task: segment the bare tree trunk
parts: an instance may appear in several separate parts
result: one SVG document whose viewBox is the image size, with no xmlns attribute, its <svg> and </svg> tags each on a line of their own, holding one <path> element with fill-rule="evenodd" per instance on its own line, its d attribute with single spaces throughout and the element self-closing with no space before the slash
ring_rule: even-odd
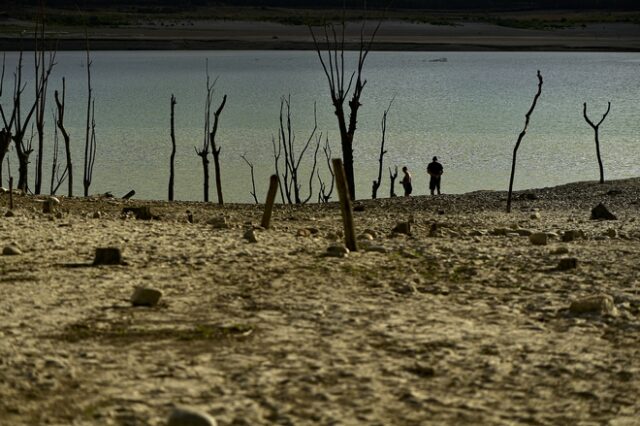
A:
<svg viewBox="0 0 640 426">
<path fill-rule="evenodd" d="M 609 113 L 611 108 L 611 102 L 608 102 L 608 107 L 606 111 L 603 115 L 600 121 L 596 125 L 591 121 L 587 115 L 587 106 L 586 101 L 583 105 L 583 115 L 587 123 L 593 128 L 595 136 L 596 151 L 598 163 L 599 165 L 600 179 L 599 183 L 602 184 L 604 183 L 604 177 L 603 164 L 600 151 L 599 136 L 599 127 L 605 119 Z"/>
<path fill-rule="evenodd" d="M 390 186 L 390 196 L 391 198 L 396 197 L 395 190 L 395 180 L 397 179 L 398 175 L 398 168 L 399 167 L 395 166 L 395 170 L 392 174 L 391 168 L 389 166 Z"/>
<path fill-rule="evenodd" d="M 48 64 L 45 68 L 45 53 L 46 49 L 45 26 L 45 16 L 43 4 L 40 4 L 40 9 L 39 16 L 36 22 L 35 39 L 35 71 L 36 83 L 35 87 L 36 97 L 36 113 L 35 120 L 38 137 L 38 145 L 34 191 L 35 194 L 41 194 L 43 175 L 42 167 L 44 155 L 44 119 L 46 111 L 46 101 L 49 76 L 55 64 L 56 51 L 49 53 Z"/>
<path fill-rule="evenodd" d="M 175 127 L 174 123 L 176 99 L 172 93 L 170 102 L 171 114 L 171 133 L 172 149 L 170 159 L 170 173 L 168 193 L 168 200 L 173 202 L 174 198 L 174 182 L 175 164 L 176 146 Z"/>
<path fill-rule="evenodd" d="M 96 149 L 95 130 L 95 102 L 92 95 L 91 76 L 91 68 L 92 62 L 90 58 L 90 52 L 88 34 L 85 30 L 86 42 L 86 54 L 87 76 L 87 87 L 88 91 L 86 123 L 85 148 L 84 157 L 84 174 L 83 178 L 84 194 L 86 198 L 89 194 L 89 189 L 92 179 L 93 167 L 95 160 Z"/>
<path fill-rule="evenodd" d="M 244 154 L 240 156 L 250 168 L 252 186 L 252 190 L 250 193 L 252 196 L 256 204 L 260 203 L 259 202 L 256 193 L 255 179 L 254 170 L 254 164 L 251 162 L 246 158 L 246 154 Z"/>
<path fill-rule="evenodd" d="M 364 33 L 364 27 L 366 20 L 362 24 L 360 36 L 360 43 L 357 68 L 349 78 L 345 73 L 344 51 L 345 47 L 345 29 L 346 25 L 343 17 L 340 36 L 333 25 L 324 26 L 324 34 L 325 48 L 321 47 L 311 26 L 309 28 L 317 53 L 329 85 L 330 94 L 338 122 L 343 158 L 343 166 L 350 196 L 353 201 L 356 195 L 353 162 L 353 142 L 357 124 L 357 114 L 361 105 L 360 100 L 366 81 L 361 78 L 364 65 L 382 21 L 379 21 L 369 40 L 365 42 Z M 355 76 L 355 83 L 351 97 L 348 103 L 350 112 L 347 120 L 344 104 L 351 90 Z M 326 50 L 326 59 L 323 55 L 323 50 Z"/>
<path fill-rule="evenodd" d="M 220 105 L 214 114 L 214 122 L 212 130 L 210 134 L 210 141 L 212 149 L 212 153 L 214 161 L 214 167 L 216 188 L 218 199 L 218 205 L 224 205 L 223 197 L 221 179 L 221 173 L 219 157 L 221 149 L 221 147 L 218 147 L 216 143 L 216 136 L 218 128 L 219 117 L 226 103 L 227 95 L 224 95 L 222 101 Z"/>
<path fill-rule="evenodd" d="M 374 180 L 372 184 L 372 199 L 377 199 L 377 192 L 381 184 L 382 177 L 383 161 L 384 156 L 387 152 L 384 148 L 385 146 L 386 132 L 387 116 L 393 102 L 393 98 L 389 104 L 388 108 L 384 111 L 381 126 L 382 135 L 380 149 L 379 162 L 378 175 L 377 180 Z"/>
<path fill-rule="evenodd" d="M 508 194 L 506 211 L 509 213 L 511 212 L 511 208 L 512 192 L 515 173 L 516 163 L 516 159 L 517 151 L 520 145 L 522 140 L 526 133 L 530 120 L 530 118 L 534 110 L 539 97 L 540 98 L 543 81 L 540 71 L 537 71 L 538 85 L 537 92 L 534 97 L 532 104 L 525 116 L 525 124 L 519 136 L 513 151 L 512 166 Z"/>
<path fill-rule="evenodd" d="M 210 144 L 210 113 L 212 100 L 213 90 L 216 80 L 212 83 L 210 82 L 210 78 L 208 70 L 208 60 L 206 63 L 206 94 L 205 111 L 204 134 L 203 144 L 201 149 L 194 148 L 197 155 L 201 157 L 203 169 L 203 190 L 204 192 L 203 197 L 205 202 L 209 202 L 209 161 L 208 157 Z"/>
<path fill-rule="evenodd" d="M 66 84 L 64 76 L 62 82 L 62 100 L 59 99 L 59 94 L 57 90 L 54 92 L 54 96 L 58 112 L 58 116 L 56 124 L 62 135 L 64 140 L 66 157 L 66 167 L 68 182 L 68 196 L 73 197 L 73 171 L 71 155 L 70 140 L 70 136 L 64 125 L 65 101 Z"/>
<path fill-rule="evenodd" d="M 319 202 L 327 203 L 330 199 L 334 188 L 335 179 L 335 175 L 332 168 L 331 159 L 331 149 L 329 143 L 328 137 L 327 136 L 323 150 L 327 165 L 331 178 L 331 182 L 330 187 L 328 191 L 326 189 L 326 184 L 322 180 L 319 173 L 319 169 L 317 172 L 320 187 L 319 194 L 318 198 Z"/>
</svg>

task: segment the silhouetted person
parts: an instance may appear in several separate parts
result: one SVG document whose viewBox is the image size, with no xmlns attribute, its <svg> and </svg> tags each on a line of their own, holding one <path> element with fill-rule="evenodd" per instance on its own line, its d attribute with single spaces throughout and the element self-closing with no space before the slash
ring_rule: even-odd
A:
<svg viewBox="0 0 640 426">
<path fill-rule="evenodd" d="M 404 189 L 404 196 L 410 196 L 412 192 L 412 178 L 410 173 L 409 172 L 407 167 L 406 166 L 402 168 L 402 169 L 404 176 L 401 182 L 402 185 Z"/>
<path fill-rule="evenodd" d="M 427 166 L 427 171 L 430 176 L 429 188 L 432 196 L 437 189 L 437 194 L 441 194 L 440 189 L 441 177 L 443 173 L 443 167 L 438 161 L 437 157 L 434 156 L 432 162 Z"/>
</svg>

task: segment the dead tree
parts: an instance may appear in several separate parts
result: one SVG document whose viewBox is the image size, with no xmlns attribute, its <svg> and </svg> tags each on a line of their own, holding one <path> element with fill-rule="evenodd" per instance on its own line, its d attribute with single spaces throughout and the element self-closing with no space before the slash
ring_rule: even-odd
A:
<svg viewBox="0 0 640 426">
<path fill-rule="evenodd" d="M 66 167 L 61 173 L 60 169 L 62 165 L 58 162 L 59 154 L 59 136 L 58 127 L 56 127 L 54 131 L 54 143 L 52 159 L 51 175 L 50 188 L 50 194 L 55 195 L 59 188 L 67 177 L 68 171 L 69 169 Z M 54 122 L 58 123 L 58 118 L 56 113 L 54 113 Z"/>
<path fill-rule="evenodd" d="M 22 191 L 28 192 L 28 173 L 29 157 L 33 151 L 31 144 L 31 140 L 25 144 L 25 135 L 30 122 L 36 109 L 37 104 L 37 100 L 40 96 L 40 92 L 36 92 L 35 99 L 24 120 L 22 114 L 22 95 L 26 87 L 22 81 L 22 68 L 23 52 L 20 51 L 17 69 L 14 74 L 13 109 L 9 119 L 0 103 L 0 115 L 2 116 L 5 132 L 10 134 L 15 146 L 19 164 L 19 175 L 17 188 Z M 0 83 L 0 97 L 2 94 L 2 83 Z M 3 66 L 3 73 L 2 80 L 4 80 L 4 63 Z"/>
<path fill-rule="evenodd" d="M 383 161 L 384 155 L 388 152 L 384 149 L 385 147 L 387 116 L 393 102 L 393 98 L 389 104 L 388 108 L 384 111 L 383 116 L 381 123 L 381 131 L 382 133 L 380 149 L 379 162 L 378 175 L 377 180 L 374 180 L 372 184 L 372 199 L 377 199 L 377 192 L 381 184 L 382 177 Z"/>
<path fill-rule="evenodd" d="M 170 104 L 171 115 L 170 113 L 170 133 L 172 144 L 172 149 L 170 157 L 170 173 L 168 191 L 168 200 L 173 202 L 174 198 L 174 184 L 175 162 L 176 148 L 175 127 L 174 123 L 176 99 L 172 93 L 171 97 Z"/>
<path fill-rule="evenodd" d="M 537 90 L 530 108 L 525 116 L 525 123 L 523 129 L 519 135 L 513 151 L 512 165 L 510 179 L 507 202 L 507 207 L 506 209 L 507 213 L 511 213 L 511 208 L 512 192 L 515 173 L 516 163 L 516 159 L 517 151 L 526 133 L 530 120 L 530 118 L 534 110 L 541 93 L 543 83 L 543 79 L 539 70 L 537 71 L 538 85 Z"/>
<path fill-rule="evenodd" d="M 45 34 L 45 23 L 44 8 L 41 3 L 41 8 L 38 19 L 36 20 L 35 41 L 35 75 L 36 83 L 35 87 L 36 99 L 35 121 L 38 137 L 38 147 L 36 161 L 36 165 L 34 189 L 34 194 L 40 194 L 42 186 L 43 178 L 42 166 L 43 162 L 44 140 L 44 130 L 46 109 L 47 87 L 50 74 L 55 64 L 56 51 L 50 52 L 48 56 L 47 65 L 45 66 L 46 41 Z"/>
<path fill-rule="evenodd" d="M 390 197 L 392 198 L 397 196 L 395 193 L 395 180 L 397 179 L 398 175 L 398 168 L 399 167 L 395 166 L 395 170 L 392 174 L 391 168 L 389 166 L 390 186 Z"/>
<path fill-rule="evenodd" d="M 251 162 L 246 158 L 246 154 L 239 155 L 245 162 L 249 166 L 251 175 L 252 191 L 249 191 L 257 205 L 259 202 L 256 193 L 255 179 L 254 170 L 254 164 Z"/>
<path fill-rule="evenodd" d="M 276 158 L 276 170 L 278 170 L 277 160 L 282 152 L 284 157 L 284 171 L 281 175 L 283 191 L 289 204 L 304 204 L 308 202 L 313 194 L 313 182 L 317 165 L 317 154 L 319 150 L 321 135 L 316 138 L 317 126 L 316 107 L 314 103 L 314 126 L 306 142 L 301 149 L 299 154 L 296 154 L 296 136 L 291 124 L 291 102 L 289 98 L 282 97 L 281 102 L 279 119 L 280 125 L 278 140 L 278 151 L 276 152 L 274 147 L 274 155 Z M 299 171 L 302 160 L 314 139 L 315 137 L 316 145 L 313 157 L 313 164 L 311 172 L 309 176 L 309 193 L 307 197 L 303 199 L 301 195 L 301 177 Z"/>
<path fill-rule="evenodd" d="M 214 114 L 214 122 L 213 127 L 209 135 L 211 144 L 212 152 L 214 163 L 214 167 L 216 188 L 218 199 L 218 205 L 224 205 L 223 198 L 221 179 L 221 171 L 219 157 L 221 151 L 221 147 L 218 147 L 216 143 L 216 136 L 218 128 L 219 121 L 219 117 L 226 103 L 227 95 L 225 94 L 221 103 L 217 109 Z"/>
<path fill-rule="evenodd" d="M 326 188 L 326 183 L 322 179 L 319 172 L 319 168 L 317 171 L 317 175 L 319 183 L 320 188 L 318 196 L 318 202 L 328 203 L 332 195 L 334 188 L 335 179 L 335 175 L 332 168 L 331 161 L 332 156 L 331 149 L 329 143 L 328 137 L 327 136 L 323 150 L 327 164 L 328 169 L 331 177 L 331 181 L 329 189 Z"/>
<path fill-rule="evenodd" d="M 89 194 L 89 188 L 91 184 L 93 172 L 93 168 L 95 161 L 96 149 L 95 124 L 95 100 L 93 97 L 91 81 L 91 69 L 92 61 L 90 58 L 90 52 L 88 35 L 85 31 L 86 41 L 86 53 L 87 75 L 87 86 L 88 92 L 85 141 L 84 162 L 84 173 L 83 177 L 84 195 L 86 198 Z"/>
<path fill-rule="evenodd" d="M 215 120 L 214 129 L 211 129 L 211 104 L 213 101 L 213 89 L 216 85 L 217 77 L 212 83 L 209 74 L 209 62 L 207 61 L 206 70 L 207 68 L 207 97 L 205 101 L 204 112 L 204 138 L 201 149 L 195 148 L 197 154 L 202 160 L 202 169 L 204 176 L 204 201 L 209 203 L 209 149 L 215 141 L 215 135 L 217 131 L 218 123 L 218 118 L 227 99 L 226 94 L 214 116 Z M 218 195 L 218 202 L 222 205 L 222 189 L 221 186 Z M 220 149 L 214 145 L 213 150 L 220 154 Z M 219 179 L 219 166 L 215 169 L 218 170 L 216 178 Z M 218 184 L 218 180 L 216 180 L 216 187 Z M 217 158 L 214 153 L 214 160 Z"/>
<path fill-rule="evenodd" d="M 340 133 L 343 161 L 349 193 L 352 200 L 355 200 L 356 193 L 355 186 L 353 149 L 353 142 L 357 124 L 357 114 L 361 105 L 360 100 L 362 93 L 367 81 L 362 76 L 364 65 L 382 21 L 378 22 L 369 39 L 365 40 L 365 28 L 366 20 L 363 21 L 360 33 L 357 68 L 348 76 L 345 72 L 345 33 L 346 25 L 344 17 L 339 31 L 334 24 L 324 25 L 324 46 L 320 44 L 312 27 L 309 27 L 316 51 L 329 85 L 331 99 L 334 107 Z M 351 98 L 348 102 L 349 112 L 348 120 L 344 104 L 351 91 Z"/>
<path fill-rule="evenodd" d="M 591 121 L 587 115 L 587 106 L 586 101 L 583 105 L 583 115 L 586 121 L 594 130 L 597 159 L 599 165 L 600 179 L 599 183 L 602 184 L 604 183 L 604 177 L 603 164 L 600 151 L 599 136 L 599 127 L 605 119 L 610 111 L 611 106 L 611 102 L 608 102 L 608 107 L 606 111 L 603 115 L 600 121 L 596 125 Z"/>
<path fill-rule="evenodd" d="M 63 137 L 65 146 L 66 160 L 66 165 L 65 169 L 68 182 L 68 196 L 73 197 L 73 172 L 70 143 L 70 136 L 65 127 L 64 122 L 65 106 L 66 84 L 64 76 L 62 82 L 62 99 L 60 99 L 57 89 L 54 94 L 57 110 L 57 114 L 56 125 Z M 53 188 L 53 178 L 51 184 Z"/>
</svg>

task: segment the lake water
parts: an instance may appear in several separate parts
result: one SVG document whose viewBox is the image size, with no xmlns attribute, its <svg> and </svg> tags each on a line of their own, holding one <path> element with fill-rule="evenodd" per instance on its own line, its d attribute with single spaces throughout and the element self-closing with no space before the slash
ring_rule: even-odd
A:
<svg viewBox="0 0 640 426">
<path fill-rule="evenodd" d="M 381 197 L 389 194 L 388 166 L 407 166 L 414 174 L 414 195 L 428 193 L 426 165 L 435 154 L 444 164 L 443 193 L 459 193 L 485 189 L 507 190 L 513 147 L 537 87 L 536 70 L 540 69 L 544 79 L 542 94 L 519 152 L 515 184 L 516 189 L 550 186 L 577 180 L 597 180 L 598 172 L 593 132 L 582 117 L 582 102 L 587 102 L 591 119 L 598 121 L 611 100 L 611 112 L 599 129 L 606 179 L 640 176 L 640 53 L 372 52 L 363 73 L 368 82 L 364 90 L 355 141 L 356 198 L 370 198 L 372 180 L 376 179 L 383 110 L 394 100 L 387 122 L 387 148 Z M 218 140 L 222 148 L 221 157 L 224 194 L 226 202 L 252 202 L 250 172 L 241 155 L 254 163 L 258 197 L 264 199 L 269 175 L 274 172 L 272 137 L 277 136 L 280 97 L 291 95 L 293 125 L 298 143 L 305 142 L 312 128 L 314 101 L 317 105 L 318 130 L 328 137 L 335 155 L 340 155 L 339 137 L 325 77 L 314 51 L 93 51 L 92 77 L 96 102 L 96 128 L 98 149 L 91 193 L 112 192 L 119 196 L 135 188 L 137 198 L 166 199 L 170 149 L 169 121 L 171 93 L 177 97 L 176 116 L 177 152 L 175 194 L 180 200 L 202 200 L 202 167 L 193 147 L 202 145 L 205 95 L 205 63 L 208 59 L 211 78 L 217 77 L 214 109 L 226 93 L 229 99 L 220 119 Z M 74 149 L 76 194 L 81 194 L 86 94 L 85 52 L 59 52 L 50 83 L 47 130 L 50 140 L 53 136 L 53 90 L 61 88 L 61 77 L 67 77 L 67 125 Z M 3 106 L 9 101 L 17 54 L 8 53 Z M 32 94 L 32 54 L 25 54 L 26 94 Z M 51 144 L 46 144 L 45 165 L 50 166 Z M 326 161 L 320 156 L 321 172 L 326 177 Z M 309 160 L 303 160 L 302 174 L 308 173 Z M 11 154 L 12 170 L 17 173 L 17 162 Z M 211 199 L 215 201 L 215 185 L 211 182 Z M 49 174 L 46 170 L 45 188 L 49 187 Z M 431 62 L 445 56 L 447 62 Z M 314 193 L 319 186 L 314 179 Z"/>
</svg>

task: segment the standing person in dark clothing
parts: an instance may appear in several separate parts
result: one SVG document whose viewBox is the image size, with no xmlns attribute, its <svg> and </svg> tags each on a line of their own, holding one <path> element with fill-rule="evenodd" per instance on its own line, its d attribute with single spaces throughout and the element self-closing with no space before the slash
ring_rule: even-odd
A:
<svg viewBox="0 0 640 426">
<path fill-rule="evenodd" d="M 440 187 L 441 177 L 443 173 L 443 166 L 438 162 L 438 158 L 434 156 L 432 162 L 427 166 L 427 171 L 430 176 L 429 188 L 432 196 L 437 189 L 438 196 L 440 193 Z"/>
<path fill-rule="evenodd" d="M 404 196 L 410 196 L 412 192 L 412 178 L 410 173 L 409 172 L 407 167 L 406 166 L 402 168 L 402 169 L 404 176 L 401 182 L 402 185 L 404 189 Z"/>
</svg>

